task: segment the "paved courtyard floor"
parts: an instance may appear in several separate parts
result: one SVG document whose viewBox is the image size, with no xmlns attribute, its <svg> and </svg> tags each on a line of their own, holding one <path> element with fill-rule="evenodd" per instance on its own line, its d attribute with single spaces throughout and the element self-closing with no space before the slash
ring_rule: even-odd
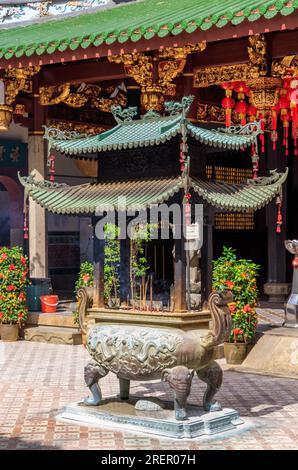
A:
<svg viewBox="0 0 298 470">
<path fill-rule="evenodd" d="M 54 416 L 68 403 L 82 399 L 87 393 L 83 378 L 83 367 L 89 355 L 83 346 L 73 346 L 19 341 L 15 343 L 4 343 L 0 341 L 0 449 L 90 449 L 121 450 L 138 449 L 153 450 L 182 449 L 298 449 L 298 380 L 287 379 L 241 373 L 226 370 L 224 374 L 224 384 L 217 397 L 224 406 L 238 410 L 245 422 L 240 433 L 234 431 L 215 437 L 204 437 L 193 441 L 185 440 L 175 441 L 143 434 L 123 432 L 109 428 L 89 428 L 57 421 Z M 148 383 L 132 382 L 131 393 L 140 396 L 154 396 L 164 399 L 172 398 L 166 384 L 157 381 Z M 118 394 L 117 380 L 112 373 L 101 381 L 104 396 Z M 204 387 L 195 376 L 189 403 L 201 403 Z"/>
</svg>

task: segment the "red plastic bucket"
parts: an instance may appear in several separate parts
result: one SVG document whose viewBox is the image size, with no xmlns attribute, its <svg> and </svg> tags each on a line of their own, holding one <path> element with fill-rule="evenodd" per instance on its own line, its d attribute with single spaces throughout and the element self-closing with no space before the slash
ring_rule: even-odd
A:
<svg viewBox="0 0 298 470">
<path fill-rule="evenodd" d="M 55 313 L 58 303 L 58 296 L 56 295 L 47 295 L 45 296 L 40 296 L 41 305 L 41 309 L 42 313 Z"/>
</svg>

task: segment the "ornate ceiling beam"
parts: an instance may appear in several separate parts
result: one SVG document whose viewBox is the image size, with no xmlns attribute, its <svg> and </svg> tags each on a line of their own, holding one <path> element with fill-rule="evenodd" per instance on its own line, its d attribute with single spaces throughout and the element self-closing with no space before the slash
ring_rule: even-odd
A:
<svg viewBox="0 0 298 470">
<path fill-rule="evenodd" d="M 103 95 L 110 95 L 115 91 L 115 87 L 108 87 L 104 89 L 99 85 L 93 84 L 86 84 L 84 83 L 78 86 L 68 84 L 46 87 L 39 87 L 39 103 L 43 106 L 50 106 L 62 103 L 74 108 L 80 108 L 89 103 L 91 107 L 96 108 L 104 112 L 110 112 L 112 106 L 118 105 L 125 106 L 126 104 L 126 96 L 122 91 L 118 90 L 118 93 L 113 97 L 106 97 Z"/>
<path fill-rule="evenodd" d="M 40 71 L 40 67 L 30 67 L 26 69 L 10 69 L 6 70 L 3 79 L 5 83 L 5 100 L 7 105 L 11 105 L 15 100 L 19 92 L 22 91 L 26 93 L 32 93 L 32 77 Z"/>
<path fill-rule="evenodd" d="M 248 61 L 245 63 L 208 67 L 201 67 L 194 69 L 194 87 L 200 88 L 214 85 L 218 85 L 224 82 L 242 80 L 246 81 L 249 80 L 253 80 L 261 76 L 266 75 L 268 67 L 267 58 L 266 40 L 264 35 L 257 34 L 248 38 L 247 47 L 247 55 Z"/>
<path fill-rule="evenodd" d="M 167 47 L 157 51 L 152 55 L 136 52 L 129 54 L 112 55 L 107 58 L 111 63 L 123 64 L 126 75 L 132 77 L 141 88 L 141 103 L 146 110 L 152 109 L 158 111 L 162 109 L 164 102 L 164 96 L 175 96 L 176 92 L 176 84 L 172 82 L 182 73 L 186 64 L 187 56 L 195 52 L 202 52 L 206 47 L 206 42 L 204 41 L 197 44 L 189 44 L 184 46 L 171 48 Z"/>
</svg>

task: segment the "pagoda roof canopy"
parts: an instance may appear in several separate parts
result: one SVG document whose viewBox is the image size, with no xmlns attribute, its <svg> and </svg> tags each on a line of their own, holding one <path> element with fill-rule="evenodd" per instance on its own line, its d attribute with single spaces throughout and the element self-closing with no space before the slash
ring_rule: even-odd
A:
<svg viewBox="0 0 298 470">
<path fill-rule="evenodd" d="M 246 20 L 252 22 L 262 19 L 269 20 L 279 14 L 287 16 L 297 10 L 298 6 L 296 1 L 282 0 L 229 0 L 222 2 L 215 0 L 196 0 L 141 0 L 124 4 L 111 8 L 100 8 L 96 11 L 80 12 L 78 5 L 78 15 L 67 17 L 43 17 L 40 22 L 33 24 L 24 23 L 17 27 L 3 28 L 0 32 L 0 58 L 6 59 L 26 57 L 45 54 L 49 55 L 59 52 L 81 48 L 85 49 L 89 46 L 111 45 L 115 43 L 122 44 L 130 41 L 135 43 L 143 39 L 147 40 L 157 37 L 176 36 L 183 33 L 192 33 L 198 30 L 206 31 L 212 28 L 221 28 L 227 25 L 238 25 Z M 16 15 L 22 15 L 21 9 Z"/>
<path fill-rule="evenodd" d="M 20 181 L 25 188 L 26 194 L 30 195 L 38 204 L 52 212 L 59 214 L 67 214 L 71 215 L 95 213 L 99 211 L 126 210 L 138 211 L 149 208 L 154 205 L 165 202 L 177 192 L 184 187 L 185 180 L 182 176 L 165 178 L 150 178 L 141 180 L 109 181 L 72 186 L 65 184 L 51 183 L 47 181 L 36 181 L 32 175 L 28 177 L 20 177 Z M 217 208 L 229 211 L 244 212 L 260 209 L 272 200 L 281 190 L 281 186 L 285 182 L 288 171 L 279 174 L 275 169 L 269 177 L 258 178 L 242 184 L 229 184 L 211 181 L 205 181 L 195 178 L 191 178 L 189 183 L 194 192 L 208 203 Z"/>
<path fill-rule="evenodd" d="M 162 117 L 150 111 L 143 119 L 135 120 L 119 121 L 115 127 L 98 135 L 86 137 L 72 132 L 63 132 L 56 129 L 46 128 L 45 138 L 49 140 L 50 147 L 55 150 L 66 155 L 72 156 L 92 158 L 98 152 L 153 146 L 166 142 L 182 132 L 183 125 L 185 126 L 187 133 L 203 144 L 214 147 L 237 150 L 251 146 L 255 141 L 257 136 L 260 132 L 260 127 L 258 123 L 252 123 L 245 126 L 230 130 L 221 128 L 214 130 L 204 128 L 193 125 L 190 121 L 185 118 L 183 113 Z M 128 111 L 133 108 L 129 108 L 121 112 Z"/>
</svg>

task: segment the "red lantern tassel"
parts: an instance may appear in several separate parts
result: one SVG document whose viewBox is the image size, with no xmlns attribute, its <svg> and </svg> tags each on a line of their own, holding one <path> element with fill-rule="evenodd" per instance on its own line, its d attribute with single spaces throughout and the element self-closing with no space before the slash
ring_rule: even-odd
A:
<svg viewBox="0 0 298 470">
<path fill-rule="evenodd" d="M 261 131 L 262 131 L 260 135 L 261 147 L 261 152 L 264 153 L 265 151 L 265 138 L 264 134 L 265 126 L 262 113 L 261 115 L 260 113 L 261 125 Z"/>
<path fill-rule="evenodd" d="M 49 168 L 50 174 L 50 181 L 53 182 L 54 182 L 55 178 L 55 156 L 53 155 L 51 155 L 49 159 L 50 165 L 50 170 Z"/>
<path fill-rule="evenodd" d="M 27 205 L 26 196 L 24 199 L 24 211 L 23 209 L 24 215 L 24 222 L 23 227 L 24 235 L 24 239 L 28 239 L 29 238 L 28 231 L 29 230 L 28 228 L 27 211 Z"/>
<path fill-rule="evenodd" d="M 285 129 L 285 155 L 288 156 L 288 126 L 288 122 L 286 122 L 287 125 L 286 125 L 284 129 Z"/>
<path fill-rule="evenodd" d="M 226 127 L 230 127 L 231 125 L 231 110 L 232 109 L 228 108 L 226 110 Z"/>
<path fill-rule="evenodd" d="M 279 195 L 277 198 L 278 213 L 277 214 L 277 222 L 276 233 L 281 233 L 281 226 L 283 222 L 282 220 L 281 205 L 281 198 Z"/>
</svg>

